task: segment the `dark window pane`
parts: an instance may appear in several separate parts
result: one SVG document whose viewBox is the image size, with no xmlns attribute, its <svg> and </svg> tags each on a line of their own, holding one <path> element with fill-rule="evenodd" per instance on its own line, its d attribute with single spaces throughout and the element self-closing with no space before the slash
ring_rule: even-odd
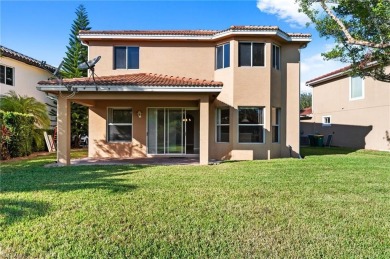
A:
<svg viewBox="0 0 390 259">
<path fill-rule="evenodd" d="M 3 83 L 4 85 L 5 81 L 5 66 L 0 65 L 0 83 Z"/>
<path fill-rule="evenodd" d="M 114 69 L 126 69 L 126 47 L 115 47 L 114 50 Z"/>
<path fill-rule="evenodd" d="M 113 117 L 111 122 L 114 123 L 132 123 L 132 110 L 114 110 L 113 109 L 112 114 Z"/>
<path fill-rule="evenodd" d="M 239 66 L 251 66 L 251 43 L 239 43 Z"/>
<path fill-rule="evenodd" d="M 13 85 L 13 68 L 7 67 L 6 68 L 6 84 L 9 85 Z"/>
<path fill-rule="evenodd" d="M 276 143 L 279 142 L 279 126 L 272 126 L 272 142 Z"/>
<path fill-rule="evenodd" d="M 239 126 L 239 142 L 242 143 L 263 143 L 263 126 Z"/>
<path fill-rule="evenodd" d="M 226 44 L 224 46 L 224 66 L 225 68 L 230 67 L 230 43 Z"/>
<path fill-rule="evenodd" d="M 223 67 L 223 46 L 218 46 L 216 49 L 216 68 L 219 69 Z"/>
<path fill-rule="evenodd" d="M 139 67 L 139 47 L 128 47 L 128 69 L 138 69 Z"/>
<path fill-rule="evenodd" d="M 264 43 L 253 43 L 253 66 L 264 66 Z"/>
<path fill-rule="evenodd" d="M 130 125 L 109 125 L 108 128 L 108 136 L 109 136 L 108 140 L 111 141 L 132 141 L 132 126 Z"/>
<path fill-rule="evenodd" d="M 240 110 L 239 108 L 239 123 L 242 124 L 263 124 L 263 120 L 262 109 L 258 108 L 244 108 L 246 109 L 241 108 Z"/>
<path fill-rule="evenodd" d="M 220 109 L 220 116 L 219 120 L 220 119 L 219 123 L 222 124 L 229 124 L 229 109 Z"/>
<path fill-rule="evenodd" d="M 217 142 L 229 142 L 229 126 L 217 126 Z"/>
</svg>

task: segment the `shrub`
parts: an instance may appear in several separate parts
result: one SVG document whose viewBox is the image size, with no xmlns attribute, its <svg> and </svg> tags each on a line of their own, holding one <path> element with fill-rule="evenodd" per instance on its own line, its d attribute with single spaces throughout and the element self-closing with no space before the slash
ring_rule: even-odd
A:
<svg viewBox="0 0 390 259">
<path fill-rule="evenodd" d="M 34 125 L 35 118 L 31 115 L 27 114 L 23 114 L 15 112 L 6 112 L 0 111 L 0 115 L 2 127 L 2 137 L 1 135 L 2 146 L 1 159 L 6 159 L 9 157 L 16 157 L 29 155 L 32 153 L 32 149 Z M 8 152 L 3 152 L 3 148 L 7 148 Z"/>
</svg>

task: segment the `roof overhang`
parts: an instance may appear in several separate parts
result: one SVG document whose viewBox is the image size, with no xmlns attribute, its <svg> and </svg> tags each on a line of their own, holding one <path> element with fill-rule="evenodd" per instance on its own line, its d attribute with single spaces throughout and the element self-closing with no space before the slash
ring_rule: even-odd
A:
<svg viewBox="0 0 390 259">
<path fill-rule="evenodd" d="M 291 42 L 311 42 L 311 38 L 307 38 L 290 36 L 286 34 L 279 31 L 258 31 L 254 32 L 246 31 L 241 32 L 224 32 L 216 35 L 210 36 L 203 36 L 195 35 L 197 36 L 175 35 L 130 35 L 122 34 L 124 35 L 102 34 L 85 34 L 87 35 L 80 34 L 79 37 L 82 41 L 108 39 L 125 40 L 184 40 L 213 41 L 217 40 L 222 39 L 229 36 L 276 36 L 286 41 Z"/>
<path fill-rule="evenodd" d="M 98 85 L 94 86 L 88 85 L 77 85 L 73 86 L 55 85 L 38 85 L 37 89 L 44 92 L 145 92 L 178 93 L 218 93 L 222 91 L 222 86 L 209 86 L 205 87 L 189 86 L 142 86 L 114 85 Z"/>
</svg>

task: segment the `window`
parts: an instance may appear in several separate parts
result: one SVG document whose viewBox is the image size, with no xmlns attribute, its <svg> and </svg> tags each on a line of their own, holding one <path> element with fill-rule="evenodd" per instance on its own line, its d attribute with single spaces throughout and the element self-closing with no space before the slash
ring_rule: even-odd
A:
<svg viewBox="0 0 390 259">
<path fill-rule="evenodd" d="M 350 98 L 351 100 L 358 99 L 363 99 L 364 97 L 364 80 L 360 77 L 356 76 L 358 77 L 351 77 L 350 80 Z"/>
<path fill-rule="evenodd" d="M 274 68 L 278 70 L 280 69 L 280 47 L 275 45 L 272 45 L 272 64 L 273 68 Z"/>
<path fill-rule="evenodd" d="M 14 68 L 2 65 L 0 65 L 0 83 L 12 86 L 14 85 Z"/>
<path fill-rule="evenodd" d="M 114 69 L 139 69 L 139 47 L 114 47 Z"/>
<path fill-rule="evenodd" d="M 229 125 L 230 119 L 229 108 L 219 108 L 215 111 L 217 111 L 217 115 L 216 128 L 217 132 L 216 133 L 217 142 L 229 142 Z"/>
<path fill-rule="evenodd" d="M 108 108 L 108 113 L 107 137 L 108 142 L 132 142 L 132 109 L 124 108 Z"/>
<path fill-rule="evenodd" d="M 216 47 L 216 69 L 225 68 L 229 67 L 230 65 L 230 43 L 225 43 L 227 44 L 221 45 Z"/>
<path fill-rule="evenodd" d="M 275 143 L 279 143 L 280 139 L 280 123 L 281 109 L 279 108 L 272 108 L 272 115 L 271 113 L 272 119 L 272 142 Z"/>
<path fill-rule="evenodd" d="M 331 116 L 323 116 L 322 119 L 322 125 L 325 126 L 331 126 Z"/>
<path fill-rule="evenodd" d="M 265 62 L 265 45 L 264 43 L 244 42 L 240 42 L 239 45 L 239 66 L 264 66 Z"/>
<path fill-rule="evenodd" d="M 238 114 L 239 112 L 239 143 L 264 143 L 264 117 L 263 108 L 253 107 L 239 107 Z"/>
</svg>

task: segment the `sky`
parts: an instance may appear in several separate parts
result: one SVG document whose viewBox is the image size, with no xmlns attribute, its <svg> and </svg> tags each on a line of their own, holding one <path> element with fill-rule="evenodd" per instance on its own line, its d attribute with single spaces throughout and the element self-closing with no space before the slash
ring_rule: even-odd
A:
<svg viewBox="0 0 390 259">
<path fill-rule="evenodd" d="M 76 17 L 75 10 L 82 3 L 86 8 L 92 30 L 151 30 L 170 29 L 174 30 L 187 29 L 202 29 L 219 30 L 226 29 L 233 25 L 266 25 L 279 26 L 284 32 L 299 32 L 312 34 L 312 41 L 306 48 L 301 50 L 301 92 L 308 92 L 312 90 L 305 86 L 305 82 L 316 77 L 345 66 L 346 65 L 339 62 L 322 60 L 321 53 L 330 49 L 334 44 L 333 40 L 321 39 L 313 26 L 306 27 L 307 17 L 299 12 L 294 0 L 240 0 L 232 1 L 220 0 L 208 1 L 204 0 L 192 1 L 181 0 L 173 1 L 152 1 L 148 0 L 140 1 L 70 1 L 0 0 L 0 44 L 9 48 L 38 60 L 43 60 L 56 67 L 60 64 L 65 54 L 68 43 L 71 26 Z"/>
</svg>

